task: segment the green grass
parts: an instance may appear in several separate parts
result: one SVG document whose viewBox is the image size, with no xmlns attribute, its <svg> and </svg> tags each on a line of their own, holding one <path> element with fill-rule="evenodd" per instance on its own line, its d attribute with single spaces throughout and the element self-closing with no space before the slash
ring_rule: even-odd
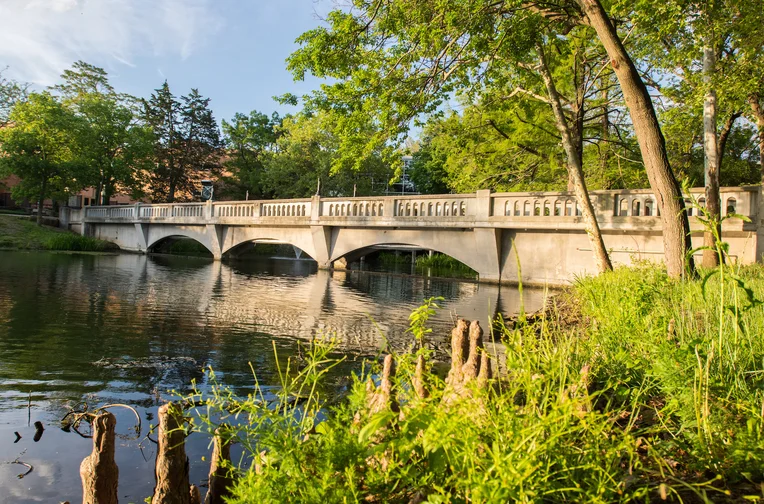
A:
<svg viewBox="0 0 764 504">
<path fill-rule="evenodd" d="M 115 250 L 118 248 L 109 242 L 81 236 L 62 229 L 45 226 L 37 226 L 36 223 L 22 217 L 0 215 L 0 249 L 21 250 L 46 250 L 69 251 L 92 251 L 97 252 Z"/>
<path fill-rule="evenodd" d="M 324 374 L 337 360 L 330 358 L 331 344 L 315 344 L 300 365 L 281 370 L 282 386 L 273 398 L 258 387 L 248 398 L 235 397 L 227 388 L 214 387 L 196 429 L 210 433 L 221 423 L 233 424 L 231 434 L 258 465 L 232 468 L 237 478 L 232 502 L 409 502 L 415 500 L 430 502 L 638 502 L 670 500 L 688 502 L 761 501 L 764 470 L 764 321 L 764 268 L 758 266 L 739 269 L 726 268 L 704 280 L 676 282 L 655 267 L 645 265 L 584 279 L 560 294 L 534 322 L 496 323 L 487 338 L 503 341 L 502 374 L 488 389 L 472 388 L 470 396 L 444 405 L 445 384 L 435 373 L 425 374 L 431 397 L 422 400 L 413 395 L 412 371 L 415 355 L 397 355 L 398 372 L 392 387 L 399 400 L 400 413 L 386 409 L 369 416 L 367 374 L 356 377 L 345 400 L 329 404 L 319 391 Z M 413 333 L 421 335 L 431 309 L 421 309 L 412 318 Z"/>
<path fill-rule="evenodd" d="M 83 236 L 71 233 L 61 233 L 50 237 L 45 243 L 45 248 L 49 250 L 64 251 L 103 252 L 117 250 L 117 246 L 110 242 L 93 238 Z"/>
<path fill-rule="evenodd" d="M 432 255 L 421 255 L 416 258 L 416 267 L 418 271 L 425 272 L 428 270 L 432 271 L 436 276 L 459 274 L 460 275 L 477 276 L 476 272 L 464 264 L 447 255 L 439 253 L 435 253 Z"/>
</svg>

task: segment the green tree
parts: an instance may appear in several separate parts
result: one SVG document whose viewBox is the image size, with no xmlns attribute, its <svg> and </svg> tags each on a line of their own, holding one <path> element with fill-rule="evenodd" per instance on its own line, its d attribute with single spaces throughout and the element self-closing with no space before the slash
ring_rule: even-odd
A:
<svg viewBox="0 0 764 504">
<path fill-rule="evenodd" d="M 18 103 L 13 108 L 9 117 L 10 126 L 0 129 L 0 171 L 7 175 L 12 174 L 18 176 L 22 181 L 11 190 L 15 199 L 36 199 L 38 203 L 37 224 L 41 224 L 44 199 L 70 195 L 84 185 L 76 176 L 74 146 L 77 140 L 77 131 L 81 126 L 77 117 L 48 92 L 30 94 L 27 101 Z"/>
<path fill-rule="evenodd" d="M 64 103 L 83 119 L 77 139 L 77 153 L 87 173 L 80 176 L 83 182 L 95 188 L 95 200 L 100 204 L 108 205 L 111 197 L 115 190 L 129 191 L 135 196 L 141 195 L 144 183 L 143 176 L 149 165 L 151 147 L 150 130 L 138 120 L 131 107 L 136 98 L 117 94 L 108 81 L 108 74 L 102 69 L 79 61 L 62 74 L 62 83 L 52 87 L 62 95 Z"/>
<path fill-rule="evenodd" d="M 281 119 L 276 112 L 270 117 L 258 111 L 253 111 L 248 115 L 236 113 L 230 123 L 223 119 L 222 128 L 225 142 L 227 146 L 228 159 L 224 163 L 225 169 L 231 174 L 226 180 L 231 187 L 229 191 L 233 197 L 243 198 L 247 194 L 254 198 L 259 198 L 263 197 L 262 185 L 264 173 L 265 160 L 273 152 L 278 136 L 278 128 L 281 124 Z"/>
<path fill-rule="evenodd" d="M 153 201 L 174 202 L 178 197 L 189 198 L 196 192 L 200 179 L 209 175 L 218 168 L 222 145 L 217 125 L 209 105 L 209 99 L 201 96 L 196 89 L 192 89 L 189 95 L 183 96 L 179 102 L 171 92 L 167 81 L 151 95 L 149 100 L 143 100 L 143 116 L 148 125 L 153 129 L 155 166 L 151 174 L 151 189 Z"/>
<path fill-rule="evenodd" d="M 180 132 L 181 123 L 180 110 L 181 105 L 171 92 L 166 80 L 161 87 L 155 90 L 149 100 L 144 100 L 143 118 L 152 130 L 153 136 L 155 167 L 151 174 L 150 190 L 153 201 L 173 201 L 177 188 L 185 185 L 188 176 L 184 172 L 180 157 L 182 150 L 182 140 Z"/>
<path fill-rule="evenodd" d="M 540 33 L 564 34 L 579 25 L 593 29 L 607 55 L 629 111 L 649 181 L 658 197 L 662 218 L 666 262 L 670 274 L 677 277 L 683 274 L 687 250 L 690 246 L 689 227 L 679 186 L 669 165 L 663 136 L 648 92 L 612 21 L 599 0 L 548 2 L 494 1 L 356 0 L 351 11 L 335 10 L 328 15 L 329 28 L 317 28 L 302 35 L 298 40 L 303 46 L 289 58 L 289 67 L 299 80 L 308 72 L 316 76 L 335 79 L 337 83 L 324 85 L 312 101 L 318 105 L 328 104 L 349 122 L 373 113 L 382 133 L 371 138 L 372 144 L 398 140 L 406 131 L 411 120 L 418 115 L 435 111 L 453 92 L 480 86 L 493 86 L 502 79 L 503 69 L 518 63 L 537 64 L 538 60 L 522 61 L 524 55 L 533 54 Z M 364 153 L 351 134 L 344 134 L 343 149 Z"/>
<path fill-rule="evenodd" d="M 384 158 L 384 154 L 380 152 L 373 152 L 359 161 L 356 167 L 352 169 L 343 163 L 348 162 L 341 158 L 338 147 L 339 141 L 334 129 L 336 125 L 329 114 L 321 113 L 311 114 L 304 111 L 296 115 L 285 117 L 277 129 L 278 137 L 273 154 L 266 158 L 262 189 L 267 197 L 284 198 L 309 197 L 317 193 L 320 183 L 320 194 L 326 196 L 361 196 L 383 193 L 393 175 L 393 170 Z"/>
<path fill-rule="evenodd" d="M 2 76 L 6 69 L 0 71 L 0 128 L 6 125 L 11 111 L 16 103 L 24 100 L 27 95 L 28 85 L 19 82 L 15 80 Z"/>
<path fill-rule="evenodd" d="M 666 116 L 672 118 L 692 119 L 690 123 L 680 124 L 678 129 L 696 128 L 687 138 L 696 138 L 699 126 L 702 140 L 706 210 L 719 223 L 721 218 L 720 179 L 725 143 L 737 119 L 741 116 L 751 90 L 739 80 L 741 66 L 746 67 L 746 60 L 741 58 L 740 46 L 747 43 L 745 29 L 741 28 L 749 16 L 761 14 L 746 11 L 748 2 L 744 0 L 721 0 L 710 2 L 699 0 L 677 0 L 663 3 L 639 2 L 627 6 L 648 62 L 662 77 L 654 84 L 678 112 Z M 714 233 L 708 230 L 705 234 L 705 245 L 710 248 L 703 251 L 703 266 L 712 268 L 718 264 L 718 255 L 713 251 Z M 679 142 L 695 144 L 683 139 Z"/>
</svg>

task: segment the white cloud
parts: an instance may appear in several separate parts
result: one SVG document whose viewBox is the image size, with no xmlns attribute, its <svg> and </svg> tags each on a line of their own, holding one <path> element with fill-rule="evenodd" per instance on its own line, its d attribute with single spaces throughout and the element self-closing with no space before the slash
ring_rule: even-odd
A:
<svg viewBox="0 0 764 504">
<path fill-rule="evenodd" d="M 49 85 L 55 82 L 62 71 L 79 59 L 101 66 L 124 65 L 133 66 L 136 57 L 144 55 L 189 57 L 196 48 L 206 43 L 222 26 L 222 18 L 213 8 L 213 0 L 0 0 L 0 68 L 10 66 L 8 75 L 18 79 L 43 85 Z"/>
</svg>

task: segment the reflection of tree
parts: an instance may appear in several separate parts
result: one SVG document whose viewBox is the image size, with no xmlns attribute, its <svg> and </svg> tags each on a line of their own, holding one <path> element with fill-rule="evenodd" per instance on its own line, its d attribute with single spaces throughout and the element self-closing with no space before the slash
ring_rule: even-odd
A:
<svg viewBox="0 0 764 504">
<path fill-rule="evenodd" d="M 271 342 L 275 339 L 280 367 L 285 369 L 289 357 L 294 370 L 298 341 L 308 342 L 317 335 L 336 335 L 343 351 L 374 354 L 387 338 L 398 348 L 408 346 L 408 314 L 423 298 L 441 295 L 449 299 L 433 321 L 434 335 L 446 335 L 451 323 L 451 310 L 469 318 L 489 316 L 488 308 L 497 309 L 498 287 L 456 282 L 377 275 L 315 273 L 314 262 L 262 260 L 237 264 L 235 268 L 217 262 L 132 255 L 106 256 L 80 256 L 14 253 L 5 255 L 0 264 L 0 274 L 7 281 L 0 283 L 0 318 L 7 321 L 0 326 L 0 384 L 0 389 L 19 393 L 21 379 L 34 391 L 45 392 L 52 399 L 80 400 L 89 393 L 134 404 L 150 405 L 154 390 L 187 390 L 192 379 L 203 380 L 201 366 L 212 365 L 224 382 L 242 393 L 251 392 L 253 381 L 248 365 L 251 361 L 263 385 L 277 385 L 276 360 Z M 192 357 L 198 364 L 189 366 L 112 368 L 92 365 L 101 358 L 140 361 L 164 356 Z M 512 290 L 501 296 L 511 304 Z"/>
</svg>

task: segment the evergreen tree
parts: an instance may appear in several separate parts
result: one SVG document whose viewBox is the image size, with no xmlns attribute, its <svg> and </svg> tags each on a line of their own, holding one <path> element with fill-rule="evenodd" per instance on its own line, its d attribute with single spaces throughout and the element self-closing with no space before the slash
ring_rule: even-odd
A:
<svg viewBox="0 0 764 504">
<path fill-rule="evenodd" d="M 154 201 L 174 202 L 179 197 L 187 199 L 196 191 L 200 176 L 218 166 L 221 145 L 219 132 L 209 105 L 209 99 L 203 98 L 195 89 L 187 96 L 183 96 L 179 102 L 172 93 L 166 80 L 151 96 L 149 100 L 144 100 L 144 118 L 153 130 L 155 165 L 151 174 L 151 193 Z"/>
</svg>

